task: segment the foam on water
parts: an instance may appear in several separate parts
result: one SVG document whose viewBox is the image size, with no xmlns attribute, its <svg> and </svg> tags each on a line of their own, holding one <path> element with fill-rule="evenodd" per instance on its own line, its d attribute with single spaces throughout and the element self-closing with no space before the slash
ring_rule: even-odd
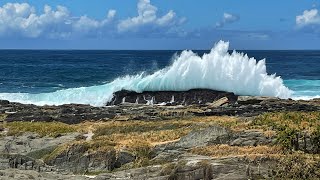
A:
<svg viewBox="0 0 320 180">
<path fill-rule="evenodd" d="M 71 103 L 88 104 L 96 106 L 101 106 L 112 99 L 114 92 L 124 89 L 138 92 L 149 91 L 183 91 L 198 88 L 209 89 L 233 92 L 239 95 L 247 95 L 270 96 L 284 98 L 290 98 L 293 92 L 284 85 L 282 79 L 273 75 L 267 75 L 265 60 L 256 61 L 254 58 L 250 58 L 245 54 L 234 51 L 230 54 L 228 53 L 229 43 L 220 40 L 208 54 L 204 54 L 202 57 L 191 51 L 185 50 L 178 56 L 174 57 L 173 64 L 150 75 L 142 74 L 131 76 L 120 77 L 109 83 L 102 85 L 87 87 L 74 88 L 62 90 L 50 93 L 33 94 L 21 93 L 0 93 L 0 99 L 4 99 L 15 102 L 28 103 L 39 105 L 58 105 Z"/>
</svg>

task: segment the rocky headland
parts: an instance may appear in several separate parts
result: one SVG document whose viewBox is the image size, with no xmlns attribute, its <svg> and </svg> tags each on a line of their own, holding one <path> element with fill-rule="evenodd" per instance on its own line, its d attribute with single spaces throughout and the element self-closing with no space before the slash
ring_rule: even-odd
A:
<svg viewBox="0 0 320 180">
<path fill-rule="evenodd" d="M 124 90 L 115 93 L 113 99 L 103 107 L 94 107 L 87 105 L 72 104 L 57 106 L 38 106 L 11 102 L 4 100 L 0 100 L 0 179 L 182 179 L 320 179 L 320 99 L 305 101 L 299 101 L 266 97 L 238 96 L 232 93 L 201 89 L 196 89 L 188 91 L 178 92 L 171 91 L 138 93 Z"/>
</svg>

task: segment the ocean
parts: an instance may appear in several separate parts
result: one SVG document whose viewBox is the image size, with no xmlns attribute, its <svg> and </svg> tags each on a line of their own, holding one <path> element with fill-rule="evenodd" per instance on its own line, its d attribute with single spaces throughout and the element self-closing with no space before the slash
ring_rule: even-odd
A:
<svg viewBox="0 0 320 180">
<path fill-rule="evenodd" d="M 82 50 L 0 50 L 0 98 L 16 102 L 29 103 L 40 105 L 57 105 L 68 103 L 90 104 L 96 106 L 101 106 L 112 98 L 113 92 L 123 89 L 133 90 L 139 92 L 146 90 L 156 91 L 161 90 L 175 90 L 179 91 L 197 88 L 204 88 L 228 91 L 243 95 L 257 95 L 276 96 L 281 98 L 308 99 L 320 97 L 320 51 L 270 51 L 250 50 L 228 51 L 228 43 L 221 42 L 212 50 L 180 51 L 182 50 L 138 51 Z"/>
</svg>

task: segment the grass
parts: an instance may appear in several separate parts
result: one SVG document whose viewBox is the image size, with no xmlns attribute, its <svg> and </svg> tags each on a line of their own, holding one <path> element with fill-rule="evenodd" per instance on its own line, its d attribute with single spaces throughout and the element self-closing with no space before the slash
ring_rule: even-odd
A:
<svg viewBox="0 0 320 180">
<path fill-rule="evenodd" d="M 287 150 L 291 150 L 296 145 L 297 137 L 301 139 L 305 136 L 310 137 L 314 145 L 320 149 L 320 112 L 279 112 L 275 113 L 267 113 L 251 119 L 243 119 L 234 117 L 222 116 L 198 117 L 184 118 L 159 121 L 118 121 L 96 122 L 87 122 L 76 125 L 69 125 L 58 122 L 18 122 L 6 123 L 5 127 L 9 129 L 8 135 L 18 135 L 24 132 L 33 132 L 43 136 L 48 136 L 55 137 L 65 133 L 74 132 L 80 132 L 85 133 L 91 130 L 94 134 L 92 141 L 85 141 L 81 140 L 60 146 L 44 156 L 45 152 L 35 152 L 34 156 L 46 158 L 46 160 L 53 159 L 62 153 L 68 152 L 69 149 L 81 144 L 89 154 L 97 151 L 108 151 L 111 149 L 119 150 L 124 149 L 136 156 L 136 160 L 128 168 L 150 165 L 151 153 L 152 148 L 157 145 L 179 140 L 182 137 L 195 130 L 200 130 L 213 125 L 220 125 L 229 128 L 234 131 L 253 130 L 259 130 L 269 137 L 278 137 L 277 146 L 260 146 L 252 147 L 248 146 L 242 147 L 223 145 L 215 145 L 211 146 L 194 148 L 190 150 L 191 153 L 219 158 L 219 157 L 238 156 L 246 157 L 253 159 L 260 157 L 283 157 Z M 172 112 L 163 112 L 167 114 Z"/>
<path fill-rule="evenodd" d="M 209 156 L 214 158 L 229 157 L 246 157 L 250 159 L 255 160 L 256 158 L 265 157 L 279 157 L 283 154 L 283 150 L 282 147 L 276 146 L 254 146 L 256 147 L 250 146 L 245 146 L 241 147 L 237 146 L 221 145 L 214 145 L 210 146 L 192 148 L 190 151 L 191 153 L 200 155 Z"/>
<path fill-rule="evenodd" d="M 99 151 L 100 152 L 109 152 L 110 150 L 114 150 L 114 143 L 107 141 L 85 141 L 81 140 L 83 141 L 76 141 L 69 143 L 61 145 L 56 148 L 50 153 L 44 156 L 43 157 L 44 161 L 49 164 L 50 164 L 50 162 L 59 156 L 63 154 L 66 154 L 72 150 L 70 149 L 74 149 L 74 148 L 78 149 L 83 153 L 94 153 Z"/>
<path fill-rule="evenodd" d="M 256 127 L 262 128 L 265 130 L 271 129 L 277 132 L 277 136 L 278 143 L 285 147 L 289 150 L 302 150 L 306 151 L 306 147 L 299 147 L 299 141 L 303 141 L 303 144 L 307 144 L 306 139 L 310 138 L 313 145 L 314 143 L 313 153 L 320 153 L 320 112 L 278 112 L 276 113 L 268 113 L 258 116 L 253 122 L 251 126 Z"/>
<path fill-rule="evenodd" d="M 9 129 L 7 135 L 20 135 L 24 133 L 25 132 L 31 132 L 39 134 L 41 137 L 45 136 L 56 137 L 62 134 L 73 132 L 76 132 L 77 130 L 76 126 L 66 124 L 59 122 L 11 122 L 5 124 L 5 127 Z"/>
<path fill-rule="evenodd" d="M 274 168 L 273 173 L 271 176 L 276 179 L 320 179 L 320 155 L 318 154 L 308 154 L 301 152 L 294 152 L 293 154 L 289 154 L 280 158 Z"/>
<path fill-rule="evenodd" d="M 94 130 L 94 140 L 107 140 L 116 143 L 120 147 L 125 147 L 130 146 L 130 142 L 131 142 L 137 139 L 141 141 L 147 142 L 153 146 L 155 145 L 178 140 L 183 136 L 194 130 L 197 130 L 208 127 L 212 125 L 223 124 L 221 123 L 228 124 L 236 122 L 236 118 L 230 117 L 217 117 L 213 116 L 211 117 L 201 117 L 191 118 L 160 121 L 115 121 L 105 122 L 97 124 L 93 124 L 92 126 Z"/>
<path fill-rule="evenodd" d="M 27 154 L 26 156 L 36 159 L 41 159 L 52 152 L 58 147 L 56 146 L 52 146 L 47 148 L 46 148 L 35 151 L 33 151 Z"/>
<path fill-rule="evenodd" d="M 7 115 L 5 114 L 0 114 L 0 122 L 4 121 L 6 119 Z"/>
</svg>

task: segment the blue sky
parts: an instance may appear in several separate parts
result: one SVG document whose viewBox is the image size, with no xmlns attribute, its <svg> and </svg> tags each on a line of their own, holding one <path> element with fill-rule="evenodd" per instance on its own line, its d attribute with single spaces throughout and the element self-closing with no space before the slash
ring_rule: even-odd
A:
<svg viewBox="0 0 320 180">
<path fill-rule="evenodd" d="M 243 0 L 239 1 L 231 0 L 218 1 L 214 0 L 116 0 L 35 0 L 15 1 L 1 0 L 0 5 L 0 48 L 5 49 L 138 49 L 209 49 L 219 40 L 230 41 L 231 49 L 320 49 L 320 0 L 266 0 L 262 1 L 252 0 Z"/>
</svg>

